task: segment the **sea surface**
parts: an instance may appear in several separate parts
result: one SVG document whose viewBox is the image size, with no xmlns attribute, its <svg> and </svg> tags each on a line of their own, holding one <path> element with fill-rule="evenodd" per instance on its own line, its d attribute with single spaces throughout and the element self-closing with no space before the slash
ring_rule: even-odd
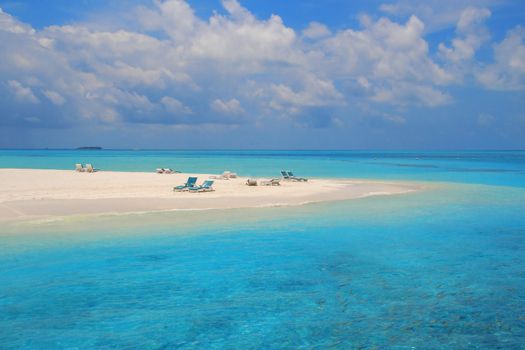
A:
<svg viewBox="0 0 525 350">
<path fill-rule="evenodd" d="M 91 163 L 102 170 L 127 171 L 151 171 L 158 167 L 169 167 L 187 172 L 219 173 L 226 169 L 248 176 L 276 176 L 282 168 L 292 170 L 301 177 L 367 178 L 426 181 L 436 184 L 426 191 L 401 195 L 279 208 L 170 212 L 130 215 L 89 216 L 5 225 L 0 228 L 0 349 L 525 349 L 525 151 L 489 152 L 237 151 L 102 151 L 0 150 L 0 167 L 72 169 L 75 163 Z"/>
</svg>

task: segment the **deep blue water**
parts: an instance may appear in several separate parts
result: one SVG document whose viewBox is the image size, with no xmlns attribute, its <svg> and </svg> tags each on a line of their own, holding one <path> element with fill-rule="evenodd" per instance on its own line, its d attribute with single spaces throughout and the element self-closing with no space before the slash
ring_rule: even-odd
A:
<svg viewBox="0 0 525 350">
<path fill-rule="evenodd" d="M 117 152 L 111 155 L 100 153 L 87 161 L 112 170 L 143 169 L 172 160 L 167 166 L 181 165 L 187 171 L 231 170 L 261 175 L 284 166 L 306 176 L 401 178 L 444 182 L 432 190 L 400 196 L 380 197 L 296 207 L 73 218 L 62 221 L 11 225 L 0 230 L 0 348 L 13 349 L 284 349 L 385 349 L 525 349 L 525 189 L 523 152 L 409 153 L 329 152 L 281 152 L 169 152 L 163 156 Z M 46 151 L 23 151 L 27 156 L 2 151 L 1 167 L 29 165 L 38 153 L 46 158 Z M 54 153 L 38 167 L 68 168 L 72 160 L 70 150 L 60 157 Z"/>
</svg>

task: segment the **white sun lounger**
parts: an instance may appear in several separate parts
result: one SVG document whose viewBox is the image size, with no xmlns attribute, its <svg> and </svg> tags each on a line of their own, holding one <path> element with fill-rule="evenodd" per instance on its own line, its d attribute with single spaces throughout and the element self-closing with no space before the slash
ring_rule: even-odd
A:
<svg viewBox="0 0 525 350">
<path fill-rule="evenodd" d="M 98 171 L 98 169 L 94 169 L 92 165 L 90 164 L 86 164 L 86 171 L 90 173 L 92 173 Z"/>
<path fill-rule="evenodd" d="M 82 165 L 83 164 L 77 163 L 79 164 L 75 164 L 75 170 L 78 172 L 82 172 L 86 171 L 85 167 L 84 169 Z"/>
<path fill-rule="evenodd" d="M 180 173 L 180 171 L 169 169 L 171 168 L 157 168 L 156 171 L 157 173 L 162 174 L 169 174 Z"/>
<path fill-rule="evenodd" d="M 237 178 L 237 174 L 233 172 L 228 171 L 224 171 L 221 175 L 213 175 L 209 177 L 212 179 L 228 180 L 232 178 Z"/>
<path fill-rule="evenodd" d="M 280 179 L 274 178 L 270 180 L 261 180 L 260 183 L 261 186 L 280 186 Z"/>
</svg>

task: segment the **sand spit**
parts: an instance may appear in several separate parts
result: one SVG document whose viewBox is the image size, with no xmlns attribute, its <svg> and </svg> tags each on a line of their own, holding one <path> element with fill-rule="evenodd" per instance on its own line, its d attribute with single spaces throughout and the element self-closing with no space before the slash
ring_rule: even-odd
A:
<svg viewBox="0 0 525 350">
<path fill-rule="evenodd" d="M 173 192 L 172 188 L 185 182 L 188 176 L 198 176 L 199 184 L 210 177 L 210 174 L 162 174 L 138 172 L 119 172 L 101 171 L 94 173 L 83 173 L 65 170 L 7 169 L 0 169 L 0 220 L 19 220 L 74 215 L 141 212 L 173 210 L 196 210 L 301 205 L 307 203 L 352 199 L 370 196 L 400 194 L 420 190 L 423 186 L 417 183 L 344 179 L 311 179 L 307 182 L 295 182 L 281 181 L 281 186 L 245 186 L 247 178 L 243 177 L 227 180 L 214 180 L 214 192 L 199 193 Z"/>
</svg>

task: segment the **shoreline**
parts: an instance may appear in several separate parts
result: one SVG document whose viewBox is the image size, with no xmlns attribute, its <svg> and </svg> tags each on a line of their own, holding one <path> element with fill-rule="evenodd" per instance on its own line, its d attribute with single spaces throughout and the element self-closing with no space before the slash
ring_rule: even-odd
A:
<svg viewBox="0 0 525 350">
<path fill-rule="evenodd" d="M 11 169 L 0 169 L 0 222 L 55 218 L 82 215 L 115 214 L 127 214 L 172 211 L 186 211 L 224 209 L 257 208 L 303 205 L 313 203 L 356 199 L 373 196 L 385 196 L 403 194 L 421 190 L 426 186 L 413 182 L 353 179 L 326 179 L 314 178 L 307 182 L 281 181 L 281 186 L 245 186 L 246 176 L 228 180 L 214 180 L 215 191 L 201 193 L 173 192 L 172 188 L 185 182 L 189 176 L 198 176 L 198 184 L 209 178 L 212 174 L 157 174 L 153 172 L 126 172 L 102 171 L 94 173 L 80 173 L 73 170 Z"/>
</svg>

